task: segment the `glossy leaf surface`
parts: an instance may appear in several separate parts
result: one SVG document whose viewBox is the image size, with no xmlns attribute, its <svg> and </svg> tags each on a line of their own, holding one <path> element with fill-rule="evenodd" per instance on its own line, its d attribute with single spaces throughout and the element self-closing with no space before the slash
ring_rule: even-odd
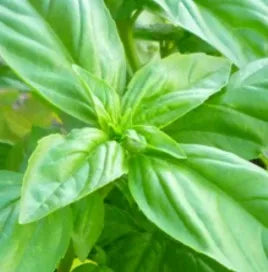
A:
<svg viewBox="0 0 268 272">
<path fill-rule="evenodd" d="M 107 251 L 108 259 L 108 263 L 116 272 L 126 272 L 124 271 L 133 272 L 176 272 L 180 271 L 187 272 L 225 272 L 230 271 L 214 261 L 183 246 L 171 240 L 158 232 L 153 233 L 143 232 L 135 232 L 137 233 L 132 233 L 125 236 L 109 247 Z"/>
<path fill-rule="evenodd" d="M 36 223 L 22 225 L 18 225 L 19 203 L 22 175 L 16 173 L 4 171 L 0 171 L 0 253 L 0 270 L 7 272 L 21 272 L 30 271 L 53 272 L 62 257 L 67 249 L 70 238 L 72 225 L 70 212 L 66 209 L 52 215 Z M 44 251 L 50 253 L 45 255 Z"/>
<path fill-rule="evenodd" d="M 139 206 L 146 216 L 160 228 L 174 238 L 197 251 L 213 258 L 231 270 L 246 271 L 264 271 L 268 269 L 268 263 L 262 240 L 262 232 L 263 226 L 268 224 L 266 215 L 267 207 L 267 195 L 268 173 L 254 165 L 247 162 L 232 154 L 204 146 L 192 145 L 184 145 L 183 148 L 187 156 L 187 160 L 180 160 L 180 163 L 142 156 L 132 159 L 130 163 L 130 189 Z"/>
<path fill-rule="evenodd" d="M 134 126 L 133 128 L 126 131 L 124 136 L 124 141 L 125 147 L 134 153 L 141 152 L 148 154 L 163 155 L 168 155 L 178 159 L 185 159 L 186 156 L 179 144 L 171 138 L 156 127 L 148 126 Z"/>
<path fill-rule="evenodd" d="M 108 252 L 109 264 L 114 271 L 121 272 L 126 272 L 124 271 L 133 272 L 139 271 L 142 272 L 158 272 L 161 264 L 164 248 L 162 240 L 158 241 L 153 235 L 145 233 L 136 233 L 138 234 L 133 233 L 124 237 L 118 241 L 111 245 Z"/>
<path fill-rule="evenodd" d="M 56 1 L 50 0 L 43 1 L 33 0 L 28 0 L 32 5 L 46 20 L 70 54 L 75 63 L 87 70 L 99 78 L 103 79 L 112 87 L 119 91 L 124 87 L 125 79 L 125 61 L 123 47 L 117 33 L 116 25 L 112 19 L 110 14 L 105 5 L 103 0 L 80 0 L 76 1 L 70 0 L 60 0 Z"/>
<path fill-rule="evenodd" d="M 161 14 L 172 23 L 183 27 L 198 36 L 212 45 L 234 62 L 237 66 L 241 67 L 251 61 L 268 55 L 268 16 L 268 5 L 266 0 L 230 0 L 226 1 L 218 0 L 211 1 L 207 0 L 152 0 L 153 3 L 157 4 L 161 11 Z"/>
<path fill-rule="evenodd" d="M 24 223 L 36 220 L 85 196 L 119 177 L 125 172 L 124 157 L 123 151 L 120 145 L 113 141 L 107 142 L 107 137 L 102 131 L 92 128 L 76 129 L 65 137 L 59 134 L 51 135 L 42 139 L 30 159 L 24 178 L 22 193 L 22 199 L 20 217 L 20 221 Z"/>
<path fill-rule="evenodd" d="M 89 253 L 102 232 L 104 221 L 104 207 L 103 200 L 98 193 L 94 193 L 83 199 L 73 204 L 74 218 L 74 227 L 72 237 L 73 244 L 76 254 L 82 261 L 86 259 Z"/>
<path fill-rule="evenodd" d="M 267 77 L 268 73 L 268 59 L 262 59 L 251 63 L 233 75 L 225 91 L 207 101 L 201 106 L 188 114 L 173 124 L 166 128 L 166 132 L 180 142 L 189 143 L 197 143 L 214 146 L 237 154 L 247 159 L 252 159 L 257 157 L 268 149 L 268 81 Z"/>
<path fill-rule="evenodd" d="M 120 102 L 119 97 L 115 90 L 108 85 L 103 80 L 99 79 L 84 69 L 78 66 L 72 65 L 73 69 L 79 78 L 81 83 L 88 92 L 95 112 L 98 119 L 99 123 L 103 129 L 107 129 L 107 127 L 115 125 L 118 120 L 120 112 Z"/>
<path fill-rule="evenodd" d="M 95 119 L 87 92 L 82 87 L 72 70 L 72 64 L 79 64 L 107 81 L 117 89 L 124 83 L 124 57 L 121 45 L 113 22 L 102 1 L 97 0 L 93 1 L 80 0 L 76 1 L 55 1 L 19 0 L 10 2 L 5 0 L 0 3 L 0 54 L 9 66 L 29 85 L 50 102 L 69 114 L 83 121 L 95 125 Z M 102 35 L 95 35 L 101 31 Z"/>
<path fill-rule="evenodd" d="M 162 60 L 157 60 L 152 62 L 137 72 L 129 84 L 128 89 L 123 98 L 123 103 L 122 107 L 123 115 L 123 123 L 127 126 L 134 124 L 146 124 L 154 125 L 158 127 L 164 127 L 195 108 L 201 104 L 213 94 L 219 91 L 228 81 L 230 70 L 230 64 L 225 58 L 213 57 L 202 54 L 194 54 L 188 55 L 174 54 Z"/>
</svg>

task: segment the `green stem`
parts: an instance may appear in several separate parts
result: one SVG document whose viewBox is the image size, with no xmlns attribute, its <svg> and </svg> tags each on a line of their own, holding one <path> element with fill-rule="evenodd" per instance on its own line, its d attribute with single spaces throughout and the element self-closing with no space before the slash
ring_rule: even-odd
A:
<svg viewBox="0 0 268 272">
<path fill-rule="evenodd" d="M 74 254 L 72 245 L 70 245 L 64 257 L 61 261 L 58 268 L 57 272 L 70 272 L 70 268 L 71 269 L 74 257 Z"/>
<path fill-rule="evenodd" d="M 261 154 L 260 157 L 259 157 L 264 164 L 267 170 L 268 170 L 268 159 L 265 155 Z"/>
<path fill-rule="evenodd" d="M 117 22 L 117 24 L 121 39 L 124 45 L 126 56 L 133 74 L 135 72 L 140 68 L 141 65 L 137 52 L 134 36 L 133 29 L 135 22 L 135 21 L 140 13 L 140 9 L 134 13 L 134 14 L 131 19 L 122 20 Z"/>
</svg>

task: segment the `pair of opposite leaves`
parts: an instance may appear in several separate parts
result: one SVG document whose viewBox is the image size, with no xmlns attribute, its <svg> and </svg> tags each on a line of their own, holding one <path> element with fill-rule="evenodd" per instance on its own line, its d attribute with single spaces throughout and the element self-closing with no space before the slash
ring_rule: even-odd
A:
<svg viewBox="0 0 268 272">
<path fill-rule="evenodd" d="M 172 166 L 172 162 L 152 158 L 136 157 L 130 161 L 130 188 L 136 200 L 146 215 L 162 229 L 177 239 L 199 251 L 211 256 L 230 268 L 243 267 L 243 269 L 254 269 L 258 271 L 266 267 L 267 260 L 263 243 L 263 227 L 248 214 L 254 215 L 265 225 L 265 205 L 254 207 L 266 196 L 263 190 L 267 183 L 267 174 L 263 170 L 237 158 L 233 155 L 202 146 L 183 146 L 182 150 L 186 151 L 187 159 L 183 163 L 183 152 L 179 158 L 178 144 L 173 141 L 157 129 L 150 126 L 151 132 L 149 139 L 142 130 L 141 136 L 145 137 L 147 143 L 154 140 L 151 146 L 182 161 Z M 125 173 L 124 152 L 119 144 L 113 141 L 102 144 L 99 143 L 107 139 L 104 133 L 95 129 L 74 130 L 66 139 L 59 135 L 52 135 L 42 140 L 32 157 L 26 174 L 24 187 L 26 208 L 22 214 L 27 217 L 44 215 L 58 208 L 66 205 L 92 192 Z M 249 239 L 255 230 L 259 229 L 260 235 L 258 240 L 254 239 L 257 248 L 259 248 L 258 261 L 246 261 L 253 253 L 240 251 L 241 244 L 250 242 L 243 237 L 235 244 L 229 242 L 233 239 L 231 235 L 242 222 L 248 225 L 243 234 L 247 233 Z M 215 229 L 209 229 L 203 228 L 211 225 L 218 213 L 217 206 L 222 212 Z M 222 221 L 227 222 L 233 227 L 231 233 L 225 230 Z M 222 238 L 219 246 L 214 240 L 224 236 L 226 240 L 223 246 Z M 149 127 L 133 126 L 135 132 Z M 124 97 L 132 96 L 132 89 L 130 88 Z M 206 215 L 200 218 L 194 216 L 196 212 Z M 230 214 L 236 217 L 237 222 L 231 221 Z M 251 181 L 253 178 L 259 181 L 253 185 Z M 139 140 L 131 135 L 127 135 L 132 140 Z M 37 198 L 39 202 L 37 206 L 33 206 Z M 187 222 L 191 213 L 192 222 Z M 69 174 L 75 169 L 79 169 L 73 174 Z M 222 210 L 229 211 L 227 214 L 223 214 Z M 99 144 L 93 153 L 90 148 L 95 148 Z M 47 189 L 50 194 L 43 194 Z M 136 103 L 140 99 L 132 99 Z M 230 173 L 226 181 L 226 173 Z M 207 205 L 212 209 L 209 213 Z M 207 204 L 208 199 L 211 199 L 211 203 Z M 220 189 L 215 189 L 215 183 Z M 183 231 L 183 226 L 189 224 Z M 102 164 L 104 160 L 108 165 Z M 187 198 L 182 201 L 185 194 Z M 237 203 L 240 208 L 236 209 Z M 231 256 L 226 253 L 232 252 Z"/>
<path fill-rule="evenodd" d="M 1 53 L 8 64 L 31 86 L 52 103 L 68 113 L 92 125 L 96 124 L 96 111 L 106 119 L 106 114 L 101 105 L 110 100 L 105 100 L 105 92 L 93 92 L 101 87 L 111 89 L 104 82 L 100 81 L 86 71 L 87 77 L 78 77 L 73 73 L 72 64 L 76 63 L 105 80 L 113 87 L 121 91 L 124 84 L 124 59 L 118 37 L 114 32 L 115 27 L 101 1 L 87 1 L 78 2 L 78 6 L 82 6 L 82 18 L 87 12 L 95 19 L 91 30 L 82 32 L 83 50 L 77 55 L 77 44 L 70 42 L 62 29 L 61 23 L 53 15 L 61 5 L 60 1 L 48 12 L 41 3 L 36 1 L 3 1 L 0 6 L 2 27 L 0 31 L 1 40 L 0 47 Z M 150 68 L 138 73 L 132 82 L 133 86 L 125 95 L 123 99 L 123 109 L 126 125 L 131 119 L 134 123 L 148 123 L 163 127 L 204 102 L 211 95 L 222 88 L 226 83 L 229 73 L 229 65 L 225 60 L 197 54 L 188 56 L 172 56 L 175 58 L 182 58 L 180 62 L 167 60 L 163 70 Z M 35 211 L 42 211 L 44 215 L 54 210 L 55 201 L 59 207 L 67 204 L 61 199 L 65 191 L 68 196 L 66 201 L 75 200 L 73 189 L 83 192 L 80 197 L 100 187 L 96 185 L 99 181 L 102 187 L 107 181 L 108 166 L 103 173 L 94 162 L 88 162 L 80 166 L 95 144 L 88 143 L 80 144 L 78 150 L 71 150 L 71 155 L 66 163 L 71 168 L 63 170 L 55 176 L 52 168 L 50 172 L 43 162 L 47 162 L 51 166 L 56 161 L 60 161 L 60 153 L 68 154 L 68 146 L 65 151 L 65 139 L 59 135 L 54 135 L 43 140 L 32 157 L 28 170 L 32 167 L 36 170 L 33 174 L 45 177 L 31 189 L 30 182 L 25 181 L 23 198 L 32 195 L 23 208 L 28 211 L 23 215 L 33 220 Z M 219 241 L 222 226 L 215 230 L 207 230 L 197 227 L 197 239 L 187 235 L 187 230 L 178 233 L 174 228 L 179 221 L 174 222 L 174 217 L 165 217 L 155 219 L 148 207 L 144 207 L 146 195 L 135 191 L 134 183 L 133 194 L 147 216 L 169 234 L 195 249 L 215 258 L 229 267 L 252 269 L 259 271 L 266 265 L 261 245 L 261 238 L 257 240 L 259 251 L 257 261 L 253 261 L 246 253 L 239 251 L 241 241 L 234 245 L 230 243 L 219 246 L 215 241 Z M 110 166 L 115 158 L 118 173 L 110 176 L 115 179 L 120 171 L 119 165 L 123 165 L 122 150 L 116 142 L 110 141 L 97 147 L 93 154 L 101 159 L 114 157 L 106 160 Z M 42 145 L 47 148 L 46 144 L 53 147 L 61 142 L 65 153 L 56 148 L 56 152 L 51 157 L 47 154 L 43 161 L 41 149 Z M 76 177 L 85 177 L 89 169 L 97 169 L 94 187 L 88 181 L 83 178 L 76 189 Z M 227 185 L 227 192 L 234 191 L 238 199 L 247 202 L 247 192 L 237 190 L 235 182 Z M 264 172 L 245 162 L 238 161 L 246 164 L 245 168 L 262 177 L 262 182 L 266 180 Z M 261 215 L 263 206 L 255 208 L 253 204 L 246 208 L 259 219 L 263 219 Z M 144 164 L 155 165 L 145 160 L 142 165 L 134 163 L 131 181 L 140 182 L 134 171 Z M 76 12 L 72 3 L 68 5 L 65 22 L 74 23 L 68 16 Z M 100 28 L 105 29 L 93 45 L 90 41 L 94 35 L 91 35 Z M 44 195 L 53 193 L 57 188 L 64 189 L 49 199 L 48 204 L 44 200 Z M 257 186 L 252 193 L 257 201 L 265 198 L 265 191 L 260 197 Z M 207 224 L 206 218 L 200 221 L 190 222 L 193 226 Z M 66 184 L 59 186 L 59 182 L 68 176 L 69 191 Z M 171 166 L 173 174 L 166 177 L 167 185 L 169 180 L 174 181 L 171 176 L 176 174 L 176 169 Z M 238 252 L 236 258 L 226 257 L 226 252 Z M 44 186 L 50 174 L 54 178 L 49 186 Z M 221 152 L 220 161 L 226 156 L 233 156 Z M 94 58 L 90 59 L 82 57 L 90 53 Z M 184 225 L 189 226 L 188 219 L 183 217 Z M 132 116 L 127 112 L 131 105 L 133 112 Z M 212 170 L 207 169 L 207 174 L 211 179 Z M 162 165 L 161 171 L 169 166 L 156 161 Z M 74 175 L 70 175 L 72 170 L 80 168 Z M 158 85 L 161 86 L 154 92 L 149 92 Z M 204 238 L 210 236 L 214 238 L 214 242 Z M 100 132 L 94 129 L 93 138 Z M 183 214 L 184 210 L 178 212 L 175 205 L 175 213 Z M 95 54 L 101 48 L 105 53 Z M 15 53 L 19 50 L 23 54 L 19 56 Z M 174 209 L 166 214 L 174 215 Z M 152 70 L 153 76 L 146 79 Z M 172 204 L 174 195 L 169 195 Z M 178 70 L 181 74 L 178 84 Z M 122 175 L 126 166 L 122 166 Z M 179 173 L 185 173 L 182 167 Z M 94 6 L 94 14 L 90 13 Z M 186 63 L 186 67 L 178 64 Z M 89 87 L 85 89 L 85 81 Z M 164 201 L 166 196 L 160 195 Z M 195 191 L 187 190 L 188 194 Z M 107 63 L 111 64 L 112 68 L 108 67 Z M 166 71 L 166 78 L 162 78 Z M 204 214 L 201 210 L 197 214 Z M 251 233 L 250 226 L 247 232 Z M 174 186 L 173 181 L 169 186 Z M 206 190 L 212 186 L 206 186 Z M 143 173 L 141 168 L 138 172 Z M 196 150 L 200 149 L 195 145 Z M 143 85 L 142 80 L 146 80 Z M 22 16 L 25 20 L 21 21 Z"/>
</svg>

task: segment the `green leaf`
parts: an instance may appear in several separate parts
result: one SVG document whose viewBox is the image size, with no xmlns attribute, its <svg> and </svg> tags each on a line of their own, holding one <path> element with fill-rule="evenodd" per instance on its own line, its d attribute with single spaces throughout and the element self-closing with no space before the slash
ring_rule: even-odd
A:
<svg viewBox="0 0 268 272">
<path fill-rule="evenodd" d="M 157 5 L 162 15 L 174 24 L 183 27 L 209 43 L 234 62 L 237 66 L 241 67 L 249 62 L 268 55 L 268 27 L 268 6 L 266 0 L 255 1 L 251 0 L 236 0 L 228 1 L 216 0 L 212 2 L 208 0 L 150 0 Z"/>
<path fill-rule="evenodd" d="M 125 147 L 133 153 L 142 152 L 148 154 L 162 155 L 165 154 L 173 157 L 179 159 L 185 159 L 186 157 L 183 151 L 178 143 L 167 135 L 159 130 L 158 128 L 150 126 L 133 126 L 134 129 L 130 129 L 126 131 L 124 137 L 124 141 Z"/>
<path fill-rule="evenodd" d="M 268 70 L 268 57 L 251 63 L 233 75 L 225 91 L 207 101 L 201 106 L 183 117 L 165 129 L 167 133 L 180 142 L 189 143 L 198 143 L 217 147 L 237 154 L 247 159 L 252 159 L 256 158 L 268 148 L 268 82 L 267 78 Z"/>
<path fill-rule="evenodd" d="M 171 240 L 158 232 L 152 233 L 142 232 L 135 232 L 127 235 L 115 243 L 114 243 L 107 249 L 108 261 L 109 266 L 117 272 L 126 272 L 124 271 L 133 272 L 176 272 L 180 271 L 187 272 L 225 272 L 229 271 L 216 262 L 189 249 Z"/>
<path fill-rule="evenodd" d="M 0 141 L 0 169 L 6 169 L 7 167 L 7 158 L 9 153 L 12 148 L 12 146 L 8 144 L 4 143 L 1 143 Z"/>
<path fill-rule="evenodd" d="M 187 160 L 173 161 L 166 161 L 145 156 L 134 157 L 130 162 L 129 176 L 130 180 L 130 189 L 139 206 L 146 216 L 162 230 L 180 242 L 214 259 L 231 270 L 247 272 L 259 272 L 268 270 L 268 262 L 263 247 L 261 234 L 263 227 L 268 225 L 267 215 L 268 197 L 268 173 L 262 169 L 230 153 L 224 152 L 217 149 L 198 145 L 184 145 L 183 148 L 187 156 Z"/>
<path fill-rule="evenodd" d="M 124 52 L 117 30 L 116 25 L 105 5 L 103 0 L 79 0 L 75 1 L 71 0 L 60 0 L 58 1 L 48 0 L 44 3 L 38 0 L 28 0 L 32 5 L 47 22 L 52 28 L 72 57 L 74 62 L 99 78 L 103 79 L 111 86 L 118 91 L 122 90 L 125 86 L 126 68 Z"/>
<path fill-rule="evenodd" d="M 24 225 L 18 225 L 19 201 L 22 175 L 12 172 L 0 171 L 0 257 L 1 261 L 0 266 L 0 271 L 11 272 L 40 271 L 41 272 L 53 272 L 62 257 L 67 249 L 71 233 L 71 215 L 68 209 L 62 210 L 36 223 Z"/>
<path fill-rule="evenodd" d="M 33 153 L 31 157 L 23 180 L 22 199 L 20 215 L 20 222 L 25 223 L 37 220 L 56 210 L 69 204 L 81 198 L 115 180 L 125 173 L 124 153 L 122 147 L 114 141 L 107 141 L 107 137 L 102 131 L 92 128 L 85 128 L 83 129 L 76 129 L 66 136 L 63 136 L 59 134 L 51 135 L 42 139 Z"/>
<path fill-rule="evenodd" d="M 108 264 L 114 271 L 119 272 L 137 272 L 135 271 L 144 272 L 160 272 L 159 268 L 161 263 L 164 249 L 163 241 L 157 240 L 155 236 L 148 233 L 132 233 L 124 238 L 112 244 L 107 253 L 108 257 Z"/>
<path fill-rule="evenodd" d="M 86 263 L 88 264 L 84 264 L 79 266 L 73 270 L 71 271 L 74 272 L 113 272 L 112 270 L 107 267 L 99 266 L 96 265 L 91 263 Z"/>
<path fill-rule="evenodd" d="M 105 0 L 106 4 L 107 5 L 111 12 L 111 13 L 116 20 L 120 20 L 129 19 L 135 10 L 140 9 L 142 8 L 144 4 L 144 0 Z"/>
<path fill-rule="evenodd" d="M 197 253 L 190 249 L 172 241 L 168 241 L 162 263 L 162 268 L 159 272 L 165 271 L 166 272 L 178 272 L 176 271 L 191 272 L 195 271 L 198 272 L 231 272 L 228 269 L 211 259 L 203 255 Z"/>
<path fill-rule="evenodd" d="M 9 67 L 5 66 L 0 66 L 0 90 L 5 89 L 12 89 L 19 90 L 24 92 L 29 91 L 29 90 L 28 86 L 23 83 L 12 71 Z"/>
<path fill-rule="evenodd" d="M 61 1 L 17 0 L 13 1 L 3 0 L 0 5 L 0 54 L 8 65 L 29 85 L 36 90 L 46 99 L 54 105 L 71 115 L 89 124 L 96 125 L 95 119 L 88 95 L 72 70 L 72 64 L 77 64 L 105 80 L 116 89 L 120 89 L 124 83 L 125 73 L 125 62 L 122 47 L 114 24 L 106 8 L 101 0 L 87 1 L 81 0 L 77 1 L 67 0 Z"/>
<path fill-rule="evenodd" d="M 84 264 L 79 266 L 73 270 L 71 271 L 74 272 L 100 272 L 97 265 L 90 263 L 86 263 L 88 264 Z"/>
<path fill-rule="evenodd" d="M 75 252 L 81 261 L 85 260 L 99 237 L 102 231 L 104 222 L 104 207 L 103 200 L 97 192 L 73 204 L 74 218 L 74 227 L 72 237 L 73 244 Z"/>
<path fill-rule="evenodd" d="M 16 90 L 10 89 L 5 90 L 0 90 L 0 141 L 5 142 L 10 144 L 14 144 L 19 141 L 31 132 L 33 126 L 47 128 L 53 126 L 51 125 L 59 123 L 59 119 L 55 113 L 53 112 L 53 108 L 38 97 L 33 93 L 20 93 Z"/>
<path fill-rule="evenodd" d="M 111 244 L 116 243 L 117 240 L 125 236 L 130 233 L 137 232 L 138 228 L 135 222 L 135 219 L 130 215 L 128 211 L 119 208 L 113 205 L 110 205 L 106 204 L 105 207 L 105 218 L 104 227 L 103 231 L 99 240 L 100 245 L 107 245 Z"/>
<path fill-rule="evenodd" d="M 128 127 L 132 124 L 150 124 L 160 127 L 164 127 L 195 108 L 201 104 L 213 94 L 219 91 L 228 81 L 230 70 L 230 63 L 224 58 L 208 56 L 204 54 L 198 54 L 182 55 L 178 53 L 170 56 L 162 60 L 153 61 L 137 72 L 129 84 L 128 89 L 123 98 L 122 110 L 123 114 L 122 121 L 123 125 Z"/>
<path fill-rule="evenodd" d="M 120 99 L 118 95 L 115 90 L 105 83 L 105 81 L 99 79 L 90 73 L 79 66 L 73 65 L 73 69 L 80 79 L 85 89 L 87 89 L 93 105 L 95 111 L 99 120 L 99 124 L 104 128 L 110 125 L 114 125 L 118 122 L 120 111 Z"/>
</svg>

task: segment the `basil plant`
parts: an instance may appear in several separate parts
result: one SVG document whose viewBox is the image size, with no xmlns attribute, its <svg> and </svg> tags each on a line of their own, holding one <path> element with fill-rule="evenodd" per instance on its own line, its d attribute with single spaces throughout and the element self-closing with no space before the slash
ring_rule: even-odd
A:
<svg viewBox="0 0 268 272">
<path fill-rule="evenodd" d="M 268 4 L 266 0 L 255 1 L 247 0 L 222 1 L 190 0 L 112 1 L 92 0 L 0 0 L 0 155 L 0 272 L 7 272 L 88 272 L 92 271 L 137 272 L 229 272 L 268 272 L 268 173 L 266 169 L 268 162 Z M 28 106 L 18 110 L 20 97 L 29 98 Z M 35 134 L 35 127 L 43 127 L 42 133 Z M 54 122 L 54 129 L 48 128 Z"/>
</svg>

